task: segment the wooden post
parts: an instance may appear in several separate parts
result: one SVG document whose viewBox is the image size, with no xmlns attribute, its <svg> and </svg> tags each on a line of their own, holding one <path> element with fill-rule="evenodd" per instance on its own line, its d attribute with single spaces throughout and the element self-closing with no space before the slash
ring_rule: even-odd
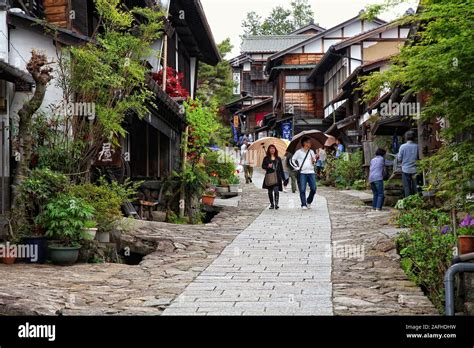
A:
<svg viewBox="0 0 474 348">
<path fill-rule="evenodd" d="M 182 180 L 180 192 L 179 213 L 180 218 L 184 218 L 185 214 L 186 203 L 185 186 L 185 182 L 183 181 Z M 182 173 L 184 173 L 186 166 L 187 158 L 188 146 L 189 126 L 186 126 L 185 133 L 184 131 L 183 148 L 182 169 Z"/>
<path fill-rule="evenodd" d="M 163 48 L 163 76 L 162 87 L 163 91 L 166 91 L 167 79 L 167 68 L 168 48 L 168 37 L 166 33 L 164 35 L 163 41 L 164 39 Z"/>
</svg>

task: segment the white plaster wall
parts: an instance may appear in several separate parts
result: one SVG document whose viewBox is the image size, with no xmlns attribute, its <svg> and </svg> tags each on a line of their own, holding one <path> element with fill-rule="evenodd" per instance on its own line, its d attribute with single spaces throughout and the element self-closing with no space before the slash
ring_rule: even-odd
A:
<svg viewBox="0 0 474 348">
<path fill-rule="evenodd" d="M 323 40 L 319 39 L 306 45 L 305 46 L 305 53 L 322 53 L 322 41 Z"/>
<path fill-rule="evenodd" d="M 375 23 L 371 21 L 364 21 L 364 31 L 366 31 L 379 27 L 380 25 Z"/>
<path fill-rule="evenodd" d="M 382 33 L 382 38 L 398 38 L 398 28 L 395 28 L 391 29 Z"/>
<path fill-rule="evenodd" d="M 362 25 L 361 21 L 357 21 L 355 22 L 350 24 L 344 27 L 344 36 L 346 37 L 350 37 L 358 34 L 361 33 L 362 29 Z"/>
<path fill-rule="evenodd" d="M 12 65 L 22 70 L 26 71 L 26 65 L 31 57 L 31 51 L 35 49 L 46 54 L 49 61 L 54 62 L 52 65 L 53 71 L 53 79 L 49 84 L 46 93 L 44 101 L 40 109 L 42 111 L 48 111 L 49 105 L 58 105 L 61 101 L 63 97 L 62 90 L 57 86 L 58 82 L 58 64 L 57 66 L 58 56 L 56 48 L 51 37 L 27 30 L 23 28 L 18 27 L 10 30 L 10 41 L 9 60 Z M 26 98 L 31 97 L 31 94 L 21 93 L 16 92 L 14 96 L 10 108 L 10 115 L 15 116 Z"/>
</svg>

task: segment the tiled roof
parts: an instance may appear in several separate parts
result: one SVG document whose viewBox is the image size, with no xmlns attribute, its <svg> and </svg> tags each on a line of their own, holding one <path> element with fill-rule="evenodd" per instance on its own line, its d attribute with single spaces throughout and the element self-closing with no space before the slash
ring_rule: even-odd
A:
<svg viewBox="0 0 474 348">
<path fill-rule="evenodd" d="M 241 52 L 252 53 L 275 53 L 297 44 L 306 40 L 315 35 L 266 35 L 262 36 L 249 36 L 244 38 L 241 48 Z"/>
</svg>

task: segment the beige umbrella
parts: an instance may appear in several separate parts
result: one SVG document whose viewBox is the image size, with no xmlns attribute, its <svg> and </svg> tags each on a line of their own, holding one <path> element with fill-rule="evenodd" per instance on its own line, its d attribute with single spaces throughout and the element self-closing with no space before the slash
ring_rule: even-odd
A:
<svg viewBox="0 0 474 348">
<path fill-rule="evenodd" d="M 326 135 L 328 138 L 325 144 L 325 147 L 332 147 L 335 143 L 336 145 L 336 138 L 333 136 L 326 134 Z"/>
<path fill-rule="evenodd" d="M 325 146 L 326 141 L 328 140 L 328 136 L 322 132 L 317 130 L 313 130 L 309 131 L 305 131 L 300 133 L 294 137 L 292 141 L 288 147 L 288 151 L 293 154 L 302 147 L 301 141 L 305 136 L 311 139 L 312 147 L 314 151 Z"/>
<path fill-rule="evenodd" d="M 268 137 L 257 140 L 248 147 L 247 152 L 247 160 L 250 165 L 254 167 L 261 166 L 266 155 L 266 153 L 270 145 L 274 145 L 277 148 L 279 156 L 282 157 L 285 155 L 288 145 L 285 140 L 277 138 L 271 137 Z"/>
</svg>

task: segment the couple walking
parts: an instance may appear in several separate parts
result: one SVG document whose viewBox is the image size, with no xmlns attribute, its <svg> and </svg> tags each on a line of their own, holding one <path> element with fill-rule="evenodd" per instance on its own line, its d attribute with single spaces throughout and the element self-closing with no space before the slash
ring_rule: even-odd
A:
<svg viewBox="0 0 474 348">
<path fill-rule="evenodd" d="M 311 148 L 311 138 L 305 137 L 301 140 L 302 148 L 295 153 L 288 163 L 298 172 L 298 178 L 301 203 L 302 209 L 310 209 L 315 197 L 317 188 L 316 181 L 315 165 L 317 161 L 317 155 Z M 283 182 L 285 179 L 282 160 L 279 156 L 277 148 L 273 145 L 269 145 L 267 154 L 263 161 L 262 168 L 266 171 L 263 188 L 268 190 L 268 194 L 270 202 L 270 209 L 279 209 L 279 192 L 283 192 Z M 306 190 L 308 184 L 310 188 L 310 194 L 306 198 Z"/>
</svg>

